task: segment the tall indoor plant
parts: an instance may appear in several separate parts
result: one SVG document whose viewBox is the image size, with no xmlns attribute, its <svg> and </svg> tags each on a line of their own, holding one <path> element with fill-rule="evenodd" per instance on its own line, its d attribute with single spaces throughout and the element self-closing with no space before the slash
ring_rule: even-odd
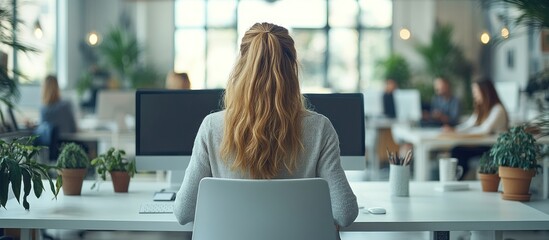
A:
<svg viewBox="0 0 549 240">
<path fill-rule="evenodd" d="M 3 6 L 0 6 L 0 46 L 6 46 L 19 52 L 28 53 L 37 51 L 37 49 L 22 42 L 16 36 L 20 22 L 16 19 L 14 19 L 12 10 L 7 9 Z M 12 106 L 19 96 L 18 85 L 16 78 L 23 75 L 15 69 L 13 70 L 8 70 L 7 63 L 0 63 L 0 102 L 3 102 L 9 106 Z M 0 52 L 3 54 L 7 57 L 6 53 Z"/>
<path fill-rule="evenodd" d="M 68 143 L 64 145 L 63 144 L 61 152 L 58 157 L 57 162 L 57 166 L 62 177 L 63 187 L 63 191 L 64 195 L 80 195 L 84 178 L 90 165 L 89 159 L 86 153 L 83 148 L 79 145 L 75 143 Z"/>
<path fill-rule="evenodd" d="M 115 193 L 116 192 L 128 192 L 129 185 L 130 179 L 136 172 L 135 161 L 130 161 L 124 157 L 126 151 L 122 150 L 118 150 L 114 148 L 110 148 L 106 153 L 99 156 L 91 161 L 92 166 L 96 168 L 97 173 L 100 175 L 103 180 L 106 180 L 106 174 L 108 171 L 111 175 L 112 180 Z M 93 188 L 97 185 L 95 184 L 91 187 Z"/>
<path fill-rule="evenodd" d="M 44 189 L 42 179 L 46 179 L 49 183 L 50 189 L 56 197 L 62 184 L 59 176 L 55 185 L 51 177 L 48 172 L 51 169 L 56 167 L 43 164 L 36 161 L 39 152 L 42 147 L 33 146 L 33 142 L 36 137 L 23 137 L 17 138 L 12 141 L 7 141 L 0 139 L 0 206 L 5 207 L 7 203 L 9 187 L 11 183 L 11 188 L 18 202 L 20 202 L 21 190 L 23 190 L 23 206 L 26 210 L 30 210 L 30 205 L 27 199 L 32 190 L 37 198 L 40 197 Z"/>
<path fill-rule="evenodd" d="M 498 138 L 497 141 L 490 150 L 490 156 L 494 158 L 499 167 L 499 174 L 502 180 L 503 186 L 503 199 L 509 200 L 528 201 L 530 198 L 529 189 L 532 177 L 536 174 L 536 170 L 541 166 L 537 164 L 539 150 L 539 146 L 536 140 L 532 134 L 526 130 L 527 125 L 512 126 L 507 132 L 502 133 Z"/>
</svg>

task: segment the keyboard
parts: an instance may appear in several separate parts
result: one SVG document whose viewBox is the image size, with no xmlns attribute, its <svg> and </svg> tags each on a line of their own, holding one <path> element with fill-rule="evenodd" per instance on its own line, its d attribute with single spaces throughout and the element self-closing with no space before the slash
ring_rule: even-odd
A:
<svg viewBox="0 0 549 240">
<path fill-rule="evenodd" d="M 174 207 L 174 203 L 172 202 L 152 202 L 148 203 L 142 203 L 139 212 L 141 214 L 150 214 L 169 213 L 173 213 Z"/>
</svg>

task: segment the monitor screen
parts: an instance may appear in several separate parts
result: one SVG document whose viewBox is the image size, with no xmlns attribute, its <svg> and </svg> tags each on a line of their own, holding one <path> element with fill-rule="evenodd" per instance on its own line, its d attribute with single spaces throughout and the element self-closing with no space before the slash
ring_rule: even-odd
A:
<svg viewBox="0 0 549 240">
<path fill-rule="evenodd" d="M 115 128 L 119 130 L 128 130 L 133 128 L 134 123 L 127 123 L 126 118 L 134 119 L 136 114 L 135 91 L 131 90 L 126 90 L 122 91 L 116 90 L 101 90 L 98 94 L 96 106 L 96 114 L 100 127 L 103 125 L 115 124 Z"/>
<path fill-rule="evenodd" d="M 420 94 L 419 90 L 415 89 L 399 89 L 394 91 L 394 98 L 397 120 L 400 122 L 407 122 L 416 123 L 420 121 L 422 116 L 421 101 Z"/>
<path fill-rule="evenodd" d="M 136 161 L 138 170 L 176 170 L 183 171 L 188 164 L 197 132 L 204 117 L 210 113 L 221 110 L 223 90 L 217 89 L 215 90 L 139 90 L 136 94 L 137 117 L 136 126 Z M 361 93 L 355 94 L 305 94 L 310 109 L 320 113 L 329 118 L 339 136 L 342 159 L 342 164 L 346 170 L 361 170 L 365 169 L 364 116 L 363 98 Z M 353 163 L 349 167 L 343 162 L 347 159 Z"/>
<path fill-rule="evenodd" d="M 185 170 L 191 155 L 194 142 L 197 132 L 203 119 L 210 113 L 221 110 L 223 90 L 219 89 L 214 89 L 210 90 L 139 90 L 136 94 L 136 161 L 138 170 Z"/>
<path fill-rule="evenodd" d="M 338 135 L 340 146 L 342 166 L 346 170 L 365 170 L 365 133 L 364 110 L 364 105 L 363 94 L 359 93 L 342 93 L 340 94 L 305 94 L 307 108 L 323 115 L 327 117 L 331 122 Z"/>
</svg>

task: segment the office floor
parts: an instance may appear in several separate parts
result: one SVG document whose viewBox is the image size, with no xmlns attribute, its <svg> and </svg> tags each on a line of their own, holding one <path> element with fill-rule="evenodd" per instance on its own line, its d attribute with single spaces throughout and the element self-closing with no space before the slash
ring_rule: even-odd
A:
<svg viewBox="0 0 549 240">
<path fill-rule="evenodd" d="M 117 231 L 85 231 L 83 235 L 79 235 L 81 232 L 69 230 L 47 230 L 47 233 L 51 235 L 55 240 L 71 240 L 75 239 L 90 240 L 125 240 L 129 239 L 138 240 L 152 239 L 175 240 L 190 240 L 191 238 L 190 234 L 173 232 L 139 232 Z M 348 240 L 374 239 L 379 240 L 425 240 L 429 239 L 429 232 L 402 232 L 388 233 L 376 232 L 364 233 L 346 232 L 341 234 L 341 240 Z M 545 240 L 549 239 L 549 231 L 505 231 L 503 234 L 503 240 Z M 468 232 L 452 232 L 450 240 L 469 240 L 470 238 Z"/>
</svg>

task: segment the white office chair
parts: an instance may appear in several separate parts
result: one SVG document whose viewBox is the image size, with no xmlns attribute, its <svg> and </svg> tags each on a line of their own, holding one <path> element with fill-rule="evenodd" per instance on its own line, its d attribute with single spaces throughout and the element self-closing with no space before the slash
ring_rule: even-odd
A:
<svg viewBox="0 0 549 240">
<path fill-rule="evenodd" d="M 209 240 L 213 239 L 234 240 L 293 240 L 313 239 L 318 240 L 331 240 L 338 239 L 332 213 L 328 185 L 325 180 L 317 178 L 304 179 L 256 180 L 205 178 L 200 181 L 195 218 L 193 229 L 193 240 Z"/>
</svg>

